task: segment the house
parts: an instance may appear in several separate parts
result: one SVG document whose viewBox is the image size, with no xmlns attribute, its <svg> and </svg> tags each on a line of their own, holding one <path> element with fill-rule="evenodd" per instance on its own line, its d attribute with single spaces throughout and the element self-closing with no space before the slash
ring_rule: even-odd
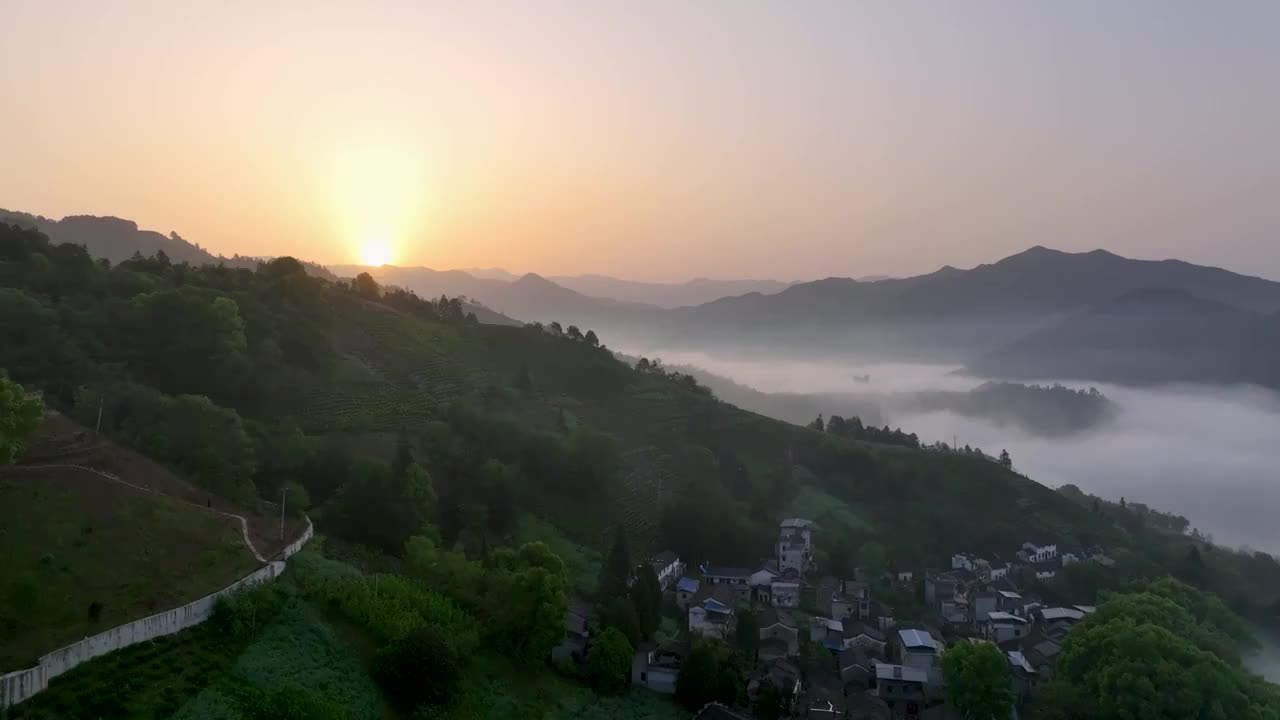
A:
<svg viewBox="0 0 1280 720">
<path fill-rule="evenodd" d="M 977 559 L 974 555 L 967 553 L 958 553 L 952 555 L 951 562 L 951 569 L 963 569 L 971 571 L 975 571 L 975 560 Z"/>
<path fill-rule="evenodd" d="M 896 581 L 900 584 L 908 584 L 913 582 L 914 576 L 913 571 L 907 570 L 901 570 L 896 573 Z"/>
<path fill-rule="evenodd" d="M 800 518 L 791 518 L 781 521 L 775 550 L 779 571 L 794 570 L 802 576 L 811 569 L 813 557 L 813 533 L 814 525 L 812 521 Z"/>
<path fill-rule="evenodd" d="M 835 619 L 815 616 L 811 618 L 809 636 L 810 642 L 823 643 L 833 639 L 837 651 L 843 640 L 843 622 Z"/>
<path fill-rule="evenodd" d="M 676 584 L 676 605 L 682 610 L 687 610 L 693 598 L 699 591 L 701 584 L 699 580 L 685 576 L 679 579 Z"/>
<path fill-rule="evenodd" d="M 987 619 L 988 614 L 998 609 L 1000 596 L 997 591 L 985 590 L 973 594 L 969 609 L 971 614 L 970 621 L 976 628 Z"/>
<path fill-rule="evenodd" d="M 928 673 L 933 671 L 939 667 L 941 643 L 928 630 L 907 628 L 899 630 L 894 639 L 894 656 L 904 665 L 918 669 Z"/>
<path fill-rule="evenodd" d="M 1012 687 L 1017 703 L 1025 703 L 1033 695 L 1038 686 L 1038 672 L 1021 651 L 1017 650 L 1006 651 L 1012 678 Z"/>
<path fill-rule="evenodd" d="M 765 604 L 772 604 L 772 584 L 780 578 L 776 562 L 769 560 L 762 563 L 761 567 L 750 576 L 749 581 L 753 601 Z"/>
<path fill-rule="evenodd" d="M 732 634 L 735 609 L 737 598 L 735 590 L 731 586 L 723 585 L 704 585 L 694 597 L 688 609 L 688 624 L 690 633 L 704 637 L 721 640 L 728 640 Z"/>
<path fill-rule="evenodd" d="M 761 657 L 777 655 L 780 650 L 782 657 L 799 655 L 800 646 L 798 625 L 789 612 L 769 608 L 760 612 L 758 619 Z M 771 646 L 766 654 L 766 642 Z"/>
<path fill-rule="evenodd" d="M 774 607 L 785 608 L 798 608 L 800 604 L 801 587 L 798 583 L 792 582 L 774 582 L 769 588 L 770 602 Z"/>
<path fill-rule="evenodd" d="M 665 591 L 676 580 L 682 576 L 685 568 L 684 564 L 673 551 L 665 551 L 651 558 L 651 564 L 658 579 L 660 587 Z"/>
<path fill-rule="evenodd" d="M 704 584 L 730 587 L 733 591 L 737 601 L 750 601 L 752 589 L 750 585 L 750 580 L 753 573 L 747 569 L 741 568 L 714 566 L 703 566 Z"/>
<path fill-rule="evenodd" d="M 1029 571 L 1034 574 L 1035 579 L 1040 582 L 1045 582 L 1054 578 L 1061 566 L 1061 560 L 1056 557 L 1048 560 L 1032 562 L 1029 567 Z"/>
<path fill-rule="evenodd" d="M 837 663 L 841 679 L 847 686 L 856 689 L 867 689 L 874 686 L 876 658 L 861 647 L 855 647 L 842 650 L 837 656 Z"/>
<path fill-rule="evenodd" d="M 849 617 L 862 620 L 869 618 L 871 597 L 869 587 L 866 583 L 857 581 L 847 581 L 843 584 L 842 591 L 839 595 L 832 598 L 832 616 L 840 618 Z"/>
<path fill-rule="evenodd" d="M 751 591 L 750 582 L 752 571 L 740 568 L 713 566 L 704 566 L 702 569 L 705 583 L 712 585 L 723 585 L 733 588 L 738 598 L 742 600 L 749 600 Z"/>
<path fill-rule="evenodd" d="M 1077 547 L 1064 546 L 1060 552 L 1060 556 L 1062 567 L 1080 562 L 1084 559 L 1084 551 Z"/>
<path fill-rule="evenodd" d="M 963 569 L 946 571 L 926 570 L 925 587 L 926 604 L 932 609 L 945 617 L 948 613 L 946 606 L 966 603 L 969 587 L 977 581 L 977 576 L 971 571 Z"/>
<path fill-rule="evenodd" d="M 914 667 L 893 664 L 877 663 L 875 666 L 876 696 L 887 704 L 894 718 L 922 718 L 927 697 L 928 676 L 926 672 Z"/>
<path fill-rule="evenodd" d="M 1026 619 L 1003 611 L 993 611 L 983 620 L 979 626 L 984 637 L 998 644 L 1005 641 L 1022 638 L 1029 631 L 1029 625 Z"/>
<path fill-rule="evenodd" d="M 552 651 L 552 662 L 564 664 L 583 662 L 586 658 L 591 631 L 590 622 L 592 609 L 590 603 L 581 598 L 570 598 L 564 618 L 564 635 L 560 643 Z"/>
<path fill-rule="evenodd" d="M 989 563 L 988 578 L 992 581 L 996 581 L 1006 579 L 1014 569 L 1014 563 L 1007 557 L 1001 554 L 996 554 Z"/>
<path fill-rule="evenodd" d="M 674 693 L 683 657 L 679 650 L 671 648 L 659 648 L 651 644 L 642 644 L 633 657 L 632 672 L 632 684 L 670 695 Z"/>
<path fill-rule="evenodd" d="M 887 643 L 884 633 L 877 627 L 858 621 L 849 620 L 843 623 L 842 636 L 842 648 L 847 649 L 860 647 L 881 655 L 885 652 Z"/>
<path fill-rule="evenodd" d="M 1023 598 L 1018 592 L 1010 590 L 996 590 L 999 597 L 997 601 L 997 609 L 1012 612 L 1022 607 L 1023 603 Z"/>
<path fill-rule="evenodd" d="M 1029 563 L 1038 563 L 1058 559 L 1058 547 L 1056 543 L 1045 543 L 1025 542 L 1022 547 L 1019 556 Z"/>
</svg>

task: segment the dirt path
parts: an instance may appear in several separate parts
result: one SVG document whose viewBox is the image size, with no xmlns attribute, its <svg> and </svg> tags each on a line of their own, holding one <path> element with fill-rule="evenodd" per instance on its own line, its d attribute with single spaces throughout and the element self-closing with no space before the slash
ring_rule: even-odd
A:
<svg viewBox="0 0 1280 720">
<path fill-rule="evenodd" d="M 20 471 L 25 469 L 42 470 L 76 470 L 91 473 L 109 481 L 141 491 L 146 493 L 168 498 L 185 505 L 207 513 L 237 519 L 240 525 L 244 542 L 258 561 L 263 564 L 268 563 L 268 558 L 261 553 L 251 539 L 249 521 L 245 516 L 234 513 L 214 509 L 210 507 L 123 480 L 119 477 L 107 472 L 93 468 L 74 464 L 55 463 L 53 464 L 23 465 L 12 468 Z"/>
</svg>

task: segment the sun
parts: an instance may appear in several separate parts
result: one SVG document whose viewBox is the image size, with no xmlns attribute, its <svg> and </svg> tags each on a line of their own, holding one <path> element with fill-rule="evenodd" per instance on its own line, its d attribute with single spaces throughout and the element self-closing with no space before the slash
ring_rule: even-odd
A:
<svg viewBox="0 0 1280 720">
<path fill-rule="evenodd" d="M 394 258 L 390 245 L 387 241 L 380 239 L 367 239 L 360 244 L 359 254 L 360 262 L 363 266 L 378 267 L 391 264 Z"/>
</svg>

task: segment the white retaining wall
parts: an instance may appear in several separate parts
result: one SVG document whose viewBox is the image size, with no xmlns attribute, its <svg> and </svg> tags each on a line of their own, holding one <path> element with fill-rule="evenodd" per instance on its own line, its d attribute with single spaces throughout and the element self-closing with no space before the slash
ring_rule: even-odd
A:
<svg viewBox="0 0 1280 720">
<path fill-rule="evenodd" d="M 0 676 L 0 708 L 17 704 L 46 689 L 50 680 L 91 659 L 134 644 L 175 633 L 209 620 L 220 597 L 276 578 L 285 570 L 287 558 L 299 551 L 312 538 L 313 528 L 308 517 L 306 530 L 299 539 L 285 548 L 274 561 L 227 587 L 184 606 L 124 624 L 51 652 L 40 658 L 35 667 Z"/>
</svg>

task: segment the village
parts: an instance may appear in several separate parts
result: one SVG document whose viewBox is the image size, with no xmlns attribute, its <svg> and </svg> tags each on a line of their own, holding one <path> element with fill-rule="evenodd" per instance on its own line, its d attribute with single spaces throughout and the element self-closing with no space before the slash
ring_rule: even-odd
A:
<svg viewBox="0 0 1280 720">
<path fill-rule="evenodd" d="M 915 569 L 894 567 L 872 577 L 860 567 L 848 578 L 825 574 L 815 561 L 815 544 L 821 537 L 820 528 L 809 519 L 791 518 L 781 521 L 773 555 L 754 567 L 692 566 L 668 550 L 650 560 L 664 594 L 664 614 L 680 619 L 680 636 L 669 641 L 640 643 L 632 663 L 631 684 L 660 693 L 675 694 L 683 663 L 694 641 L 754 648 L 746 692 L 752 701 L 767 688 L 787 699 L 780 717 L 821 719 L 880 720 L 959 717 L 948 707 L 941 656 L 959 643 L 991 643 L 1007 658 L 1008 681 L 1019 706 L 1025 705 L 1052 675 L 1066 633 L 1096 608 L 1085 604 L 1047 604 L 1038 591 L 1065 566 L 1080 563 L 1114 564 L 1101 547 L 1061 547 L 1054 541 L 1029 541 L 1007 553 L 984 557 L 958 550 L 945 567 Z M 593 629 L 589 604 L 574 601 L 566 620 L 566 638 L 558 650 L 560 659 L 579 662 L 586 657 Z M 748 709 L 711 702 L 695 718 L 753 718 Z M 738 634 L 743 627 L 754 628 L 759 637 L 745 643 Z M 755 622 L 742 622 L 748 613 Z"/>
</svg>

